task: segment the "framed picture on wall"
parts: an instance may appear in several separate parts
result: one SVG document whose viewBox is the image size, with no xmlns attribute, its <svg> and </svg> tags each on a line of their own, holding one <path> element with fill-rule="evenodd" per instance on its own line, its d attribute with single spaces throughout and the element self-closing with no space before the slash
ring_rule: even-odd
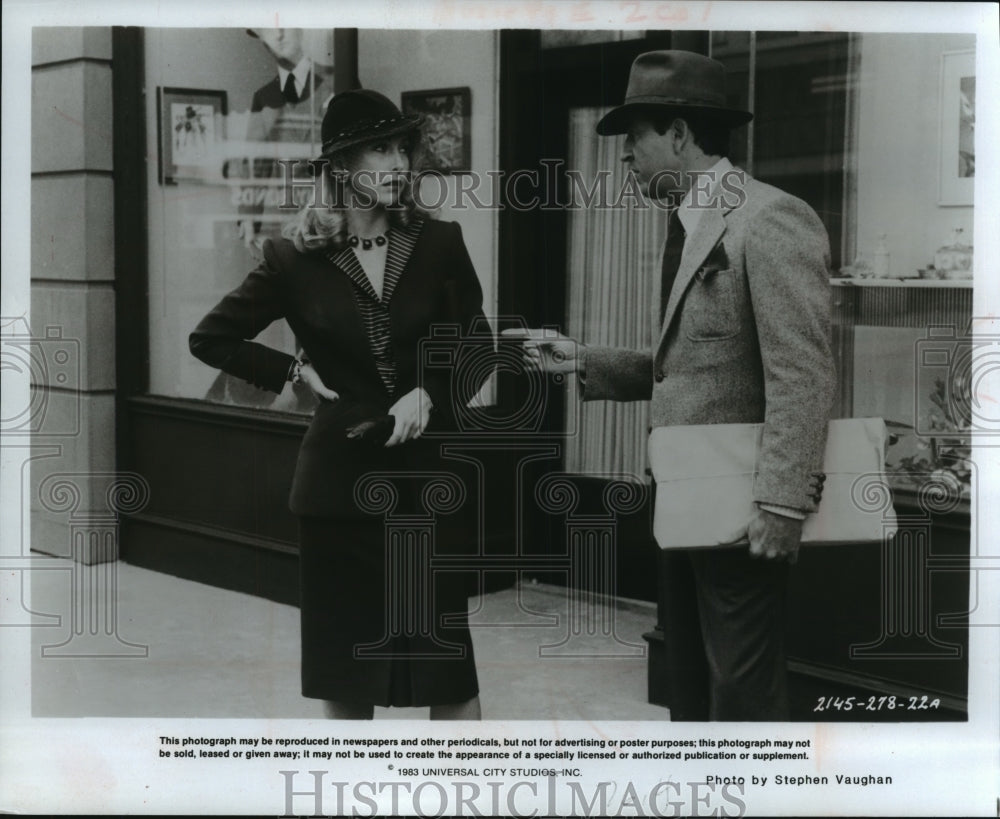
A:
<svg viewBox="0 0 1000 819">
<path fill-rule="evenodd" d="M 222 166 L 220 160 L 227 109 L 227 95 L 225 90 L 205 90 L 181 88 L 157 87 L 157 98 L 159 149 L 159 179 L 161 184 L 168 185 L 184 182 L 201 182 L 220 175 Z"/>
<path fill-rule="evenodd" d="M 421 114 L 425 116 L 424 133 L 424 143 L 428 156 L 428 168 L 446 173 L 459 173 L 471 171 L 471 92 L 469 87 L 403 92 L 401 100 L 403 114 Z"/>
<path fill-rule="evenodd" d="M 940 115 L 941 119 L 940 192 L 939 205 L 973 205 L 975 166 L 975 94 L 976 90 L 975 51 L 943 52 L 941 61 Z"/>
</svg>

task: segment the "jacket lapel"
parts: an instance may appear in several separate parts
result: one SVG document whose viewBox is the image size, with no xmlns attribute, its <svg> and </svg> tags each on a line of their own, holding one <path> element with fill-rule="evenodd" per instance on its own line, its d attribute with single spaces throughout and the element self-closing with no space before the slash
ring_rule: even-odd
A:
<svg viewBox="0 0 1000 819">
<path fill-rule="evenodd" d="M 666 251 L 666 237 L 664 237 L 659 254 L 655 257 L 658 261 L 652 273 L 652 283 L 653 291 L 650 306 L 650 347 L 657 348 L 659 338 L 664 328 L 660 326 L 661 316 L 661 298 L 663 279 L 662 268 L 663 258 Z"/>
<path fill-rule="evenodd" d="M 423 217 L 416 213 L 407 226 L 400 228 L 392 228 L 389 233 L 389 242 L 383 286 L 383 302 L 389 302 L 400 278 L 411 256 L 423 225 Z"/>
<path fill-rule="evenodd" d="M 361 312 L 362 304 L 357 294 L 358 287 L 374 300 L 374 290 L 350 247 L 341 250 L 331 250 L 324 254 L 326 258 L 333 266 L 333 271 L 324 265 L 324 273 L 335 285 L 338 292 L 330 295 L 338 306 L 335 320 L 340 323 L 340 329 L 349 342 L 353 351 L 352 358 L 357 361 L 364 362 L 364 367 L 377 376 L 377 368 Z"/>
<path fill-rule="evenodd" d="M 327 260 L 347 278 L 355 291 L 353 300 L 356 308 L 351 311 L 349 321 L 357 326 L 358 351 L 372 372 L 376 373 L 383 384 L 371 346 L 372 340 L 368 337 L 367 324 L 363 314 L 369 314 L 373 311 L 387 310 L 389 301 L 412 255 L 423 225 L 423 218 L 418 215 L 406 227 L 390 229 L 382 298 L 379 298 L 352 248 L 348 246 L 339 250 L 328 250 L 325 254 Z M 364 298 L 358 298 L 358 292 L 364 294 Z"/>
<path fill-rule="evenodd" d="M 423 225 L 423 218 L 417 214 L 406 227 L 389 229 L 388 244 L 382 296 L 380 300 L 351 246 L 338 251 L 334 250 L 327 253 L 328 259 L 346 274 L 351 281 L 371 300 L 385 304 L 389 302 L 411 256 Z"/>
<path fill-rule="evenodd" d="M 685 292 L 695 274 L 725 232 L 725 223 L 722 210 L 709 209 L 702 214 L 695 232 L 687 238 L 683 250 L 680 265 L 665 309 L 659 342 L 661 346 Z"/>
<path fill-rule="evenodd" d="M 338 251 L 333 249 L 327 253 L 327 257 L 332 263 L 346 274 L 353 284 L 374 301 L 378 301 L 378 297 L 368 277 L 357 258 L 352 248 L 348 246 Z"/>
</svg>

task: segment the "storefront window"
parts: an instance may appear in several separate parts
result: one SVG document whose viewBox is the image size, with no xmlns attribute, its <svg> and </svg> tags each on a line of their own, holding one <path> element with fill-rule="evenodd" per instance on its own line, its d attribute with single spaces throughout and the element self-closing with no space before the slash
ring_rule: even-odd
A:
<svg viewBox="0 0 1000 819">
<path fill-rule="evenodd" d="M 319 153 L 322 115 L 333 90 L 333 30 L 273 29 L 149 29 L 146 38 L 147 121 L 149 164 L 150 393 L 158 395 L 293 412 L 311 412 L 315 398 L 306 390 L 299 392 L 289 385 L 279 397 L 207 367 L 188 353 L 188 335 L 203 315 L 261 261 L 263 240 L 277 235 L 296 209 L 288 206 L 284 185 L 287 172 L 300 177 L 309 167 L 285 162 L 315 158 Z M 290 353 L 296 352 L 296 340 L 283 320 L 269 327 L 257 340 Z"/>
<path fill-rule="evenodd" d="M 733 130 L 729 158 L 755 176 L 807 201 L 823 220 L 830 237 L 834 271 L 839 268 L 844 206 L 844 151 L 848 87 L 848 33 L 712 32 L 711 56 L 726 65 L 727 105 L 755 113 L 751 126 Z M 655 343 L 647 301 L 653 277 L 659 274 L 659 255 L 665 229 L 662 210 L 587 211 L 580 209 L 569 214 L 567 331 L 587 342 L 641 348 Z M 569 413 L 579 413 L 580 430 L 566 456 L 569 471 L 643 473 L 649 406 L 637 403 L 583 405 L 579 409 L 572 400 L 567 405 L 567 427 L 573 422 Z M 569 122 L 569 168 L 590 179 L 601 167 L 623 172 L 615 160 L 622 154 L 621 142 L 602 141 L 593 134 L 600 110 L 574 109 Z M 616 316 L 630 316 L 629 322 L 617 321 Z"/>
<path fill-rule="evenodd" d="M 840 268 L 844 205 L 844 151 L 849 81 L 848 50 L 849 33 L 774 32 L 712 32 L 711 56 L 726 65 L 729 105 L 754 111 L 752 124 L 736 133 L 730 158 L 759 179 L 799 197 L 811 205 L 823 221 L 830 237 L 833 270 Z"/>
</svg>

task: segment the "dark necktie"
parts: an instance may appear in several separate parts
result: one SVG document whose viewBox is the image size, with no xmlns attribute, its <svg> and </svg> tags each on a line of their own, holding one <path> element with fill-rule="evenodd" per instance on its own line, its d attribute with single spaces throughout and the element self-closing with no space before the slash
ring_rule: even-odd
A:
<svg viewBox="0 0 1000 819">
<path fill-rule="evenodd" d="M 299 100 L 299 96 L 296 89 L 294 73 L 289 73 L 284 84 L 283 95 L 285 99 L 288 103 L 297 103 Z"/>
<path fill-rule="evenodd" d="M 668 300 L 679 268 L 686 234 L 679 217 L 679 209 L 675 208 L 669 216 L 667 226 L 667 239 L 664 250 L 662 263 L 661 274 L 660 321 L 662 325 Z"/>
</svg>

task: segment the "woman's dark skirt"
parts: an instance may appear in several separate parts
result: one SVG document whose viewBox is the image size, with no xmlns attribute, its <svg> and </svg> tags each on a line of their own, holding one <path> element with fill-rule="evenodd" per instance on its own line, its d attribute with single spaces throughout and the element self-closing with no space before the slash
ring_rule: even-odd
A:
<svg viewBox="0 0 1000 819">
<path fill-rule="evenodd" d="M 305 517 L 300 518 L 302 689 L 303 696 L 349 703 L 407 707 L 462 703 L 479 694 L 471 637 L 467 620 L 469 594 L 474 590 L 468 573 L 441 570 L 433 566 L 432 553 L 437 551 L 419 527 L 401 531 L 399 536 L 388 537 L 384 521 Z"/>
</svg>

